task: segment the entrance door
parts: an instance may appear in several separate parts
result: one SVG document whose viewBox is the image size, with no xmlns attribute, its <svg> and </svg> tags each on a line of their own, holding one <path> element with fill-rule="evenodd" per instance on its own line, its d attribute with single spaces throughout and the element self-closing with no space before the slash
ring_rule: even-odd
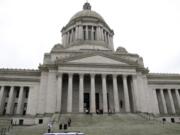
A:
<svg viewBox="0 0 180 135">
<path fill-rule="evenodd" d="M 90 109 L 90 105 L 89 100 L 90 102 L 89 97 L 89 93 L 84 93 L 84 109 L 86 110 L 87 109 L 89 113 Z"/>
</svg>

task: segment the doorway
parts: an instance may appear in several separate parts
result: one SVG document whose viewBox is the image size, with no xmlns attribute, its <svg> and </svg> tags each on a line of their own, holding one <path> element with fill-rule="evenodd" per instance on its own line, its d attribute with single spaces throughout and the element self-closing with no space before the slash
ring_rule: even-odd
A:
<svg viewBox="0 0 180 135">
<path fill-rule="evenodd" d="M 84 108 L 85 112 L 87 109 L 89 113 L 90 110 L 90 103 L 89 96 L 90 98 L 89 93 L 84 93 Z"/>
<path fill-rule="evenodd" d="M 96 100 L 95 98 L 96 104 L 96 110 L 100 110 L 99 101 L 99 93 L 96 93 Z"/>
</svg>

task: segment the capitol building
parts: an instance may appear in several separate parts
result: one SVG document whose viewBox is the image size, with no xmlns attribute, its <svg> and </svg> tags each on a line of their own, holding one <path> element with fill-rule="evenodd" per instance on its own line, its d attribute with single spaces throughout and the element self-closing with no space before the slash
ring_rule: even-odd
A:
<svg viewBox="0 0 180 135">
<path fill-rule="evenodd" d="M 114 32 L 101 15 L 91 9 L 91 5 L 87 2 L 83 5 L 83 9 L 72 16 L 68 23 L 61 29 L 62 43 L 53 46 L 49 53 L 45 53 L 44 56 L 43 64 L 39 65 L 38 70 L 18 69 L 0 69 L 0 117 L 11 117 L 14 121 L 32 124 L 38 124 L 55 114 L 80 114 L 87 113 L 94 114 L 99 113 L 106 114 L 111 113 L 115 114 L 120 113 L 146 113 L 153 114 L 160 117 L 163 116 L 172 117 L 180 121 L 180 74 L 152 73 L 144 66 L 143 58 L 137 54 L 130 53 L 123 47 L 118 47 L 115 51 L 113 39 Z"/>
</svg>

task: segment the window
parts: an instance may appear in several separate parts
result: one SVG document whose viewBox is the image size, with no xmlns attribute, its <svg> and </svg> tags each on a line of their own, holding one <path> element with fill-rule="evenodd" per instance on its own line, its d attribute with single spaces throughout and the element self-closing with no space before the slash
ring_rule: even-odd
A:
<svg viewBox="0 0 180 135">
<path fill-rule="evenodd" d="M 19 121 L 19 125 L 23 125 L 24 121 L 25 120 L 21 119 Z"/>
<path fill-rule="evenodd" d="M 175 123 L 175 119 L 173 118 L 171 118 L 171 122 L 174 123 Z"/>
<path fill-rule="evenodd" d="M 39 124 L 43 124 L 43 119 L 39 119 Z"/>
</svg>

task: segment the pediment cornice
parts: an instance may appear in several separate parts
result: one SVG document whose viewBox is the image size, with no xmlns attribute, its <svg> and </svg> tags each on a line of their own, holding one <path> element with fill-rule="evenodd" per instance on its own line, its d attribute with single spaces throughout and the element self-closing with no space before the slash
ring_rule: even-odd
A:
<svg viewBox="0 0 180 135">
<path fill-rule="evenodd" d="M 90 57 L 96 56 L 100 56 L 106 58 L 111 59 L 120 63 L 124 63 L 128 65 L 125 66 L 129 65 L 127 66 L 138 66 L 137 62 L 131 61 L 117 56 L 117 55 L 101 52 L 89 52 L 89 53 L 87 52 L 86 54 L 82 54 L 78 55 L 63 59 L 60 59 L 56 60 L 56 63 L 59 64 L 70 64 L 69 62 L 71 61 L 78 60 Z M 103 64 L 102 62 L 100 65 L 108 65 L 105 63 Z M 126 65 L 120 64 L 118 65 L 124 66 Z M 94 63 L 90 63 L 88 64 L 93 64 Z M 94 65 L 96 65 L 95 62 Z M 80 63 L 79 64 L 83 64 L 81 63 Z M 87 63 L 85 63 L 86 64 L 87 66 Z M 79 63 L 75 63 L 77 64 Z"/>
</svg>

